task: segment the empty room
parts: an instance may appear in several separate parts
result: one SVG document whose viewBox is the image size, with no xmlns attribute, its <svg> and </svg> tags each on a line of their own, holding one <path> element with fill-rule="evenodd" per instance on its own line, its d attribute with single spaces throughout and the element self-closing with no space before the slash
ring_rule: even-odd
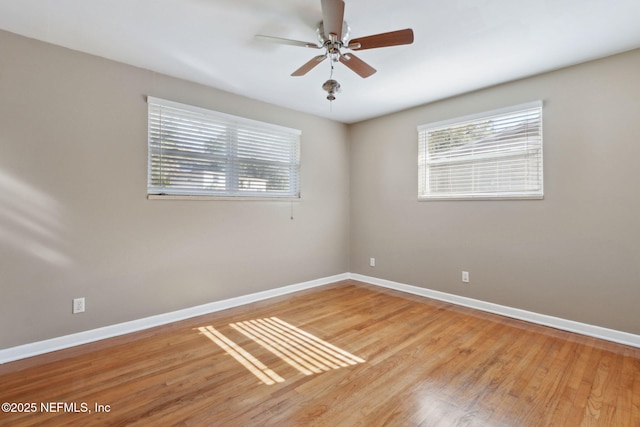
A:
<svg viewBox="0 0 640 427">
<path fill-rule="evenodd" d="M 108 1 L 0 0 L 0 425 L 369 426 L 640 426 L 640 3 L 636 0 L 490 1 L 348 0 L 170 0 Z"/>
</svg>

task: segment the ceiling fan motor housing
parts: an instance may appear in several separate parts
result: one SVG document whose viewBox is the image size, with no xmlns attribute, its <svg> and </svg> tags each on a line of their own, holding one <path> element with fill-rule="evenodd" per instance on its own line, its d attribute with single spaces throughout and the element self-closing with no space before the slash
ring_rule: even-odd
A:
<svg viewBox="0 0 640 427">
<path fill-rule="evenodd" d="M 316 31 L 317 37 L 321 45 L 325 45 L 326 43 L 331 41 L 329 34 L 325 34 L 324 25 L 322 20 L 318 25 Z M 348 41 L 351 29 L 348 25 L 346 21 L 343 21 L 342 34 L 342 38 L 339 40 L 340 44 L 346 46 Z"/>
</svg>

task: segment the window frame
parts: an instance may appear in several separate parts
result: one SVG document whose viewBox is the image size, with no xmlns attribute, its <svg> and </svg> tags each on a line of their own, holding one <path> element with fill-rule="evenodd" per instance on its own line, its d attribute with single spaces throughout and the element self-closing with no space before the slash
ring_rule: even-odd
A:
<svg viewBox="0 0 640 427">
<path fill-rule="evenodd" d="M 543 101 L 540 100 L 483 112 L 417 126 L 418 136 L 418 201 L 460 200 L 464 201 L 475 200 L 539 200 L 544 199 L 544 168 L 543 161 L 544 157 L 543 118 Z M 428 153 L 428 135 L 425 139 L 424 135 L 431 131 L 440 130 L 452 127 L 457 127 L 484 121 L 497 117 L 503 117 L 539 108 L 539 153 L 537 158 L 539 162 L 538 171 L 538 178 L 539 188 L 535 191 L 499 192 L 495 191 L 474 193 L 473 190 L 468 192 L 430 193 L 427 182 L 429 178 Z M 477 161 L 480 159 L 476 158 L 470 161 Z"/>
<path fill-rule="evenodd" d="M 300 144 L 301 130 L 286 127 L 233 115 L 195 106 L 159 98 L 147 96 L 148 111 L 147 116 L 148 123 L 147 138 L 147 199 L 225 200 L 297 200 L 301 199 L 300 182 Z M 206 117 L 219 122 L 225 126 L 226 143 L 224 156 L 209 155 L 200 157 L 214 162 L 218 156 L 224 158 L 224 190 L 209 190 L 193 187 L 180 189 L 154 185 L 152 181 L 153 156 L 158 143 L 152 141 L 153 135 L 157 130 L 153 128 L 152 119 L 152 109 L 157 107 L 172 109 Z M 243 161 L 245 165 L 262 163 L 267 167 L 274 164 L 281 167 L 287 164 L 290 168 L 288 182 L 292 190 L 286 193 L 268 192 L 262 195 L 260 190 L 243 192 L 241 177 L 237 172 L 238 165 Z M 289 146 L 291 161 L 287 163 L 238 156 L 238 148 L 240 139 L 239 135 L 259 132 L 285 134 L 290 141 L 283 139 Z M 255 150 L 257 143 L 249 147 Z"/>
</svg>

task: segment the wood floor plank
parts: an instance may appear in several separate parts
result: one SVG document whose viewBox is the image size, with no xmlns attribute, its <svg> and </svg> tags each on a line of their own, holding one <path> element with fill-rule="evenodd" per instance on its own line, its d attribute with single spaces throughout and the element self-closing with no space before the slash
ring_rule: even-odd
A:
<svg viewBox="0 0 640 427">
<path fill-rule="evenodd" d="M 0 418 L 1 426 L 59 425 L 304 426 L 581 426 L 640 426 L 640 349 L 594 339 L 356 282 L 346 281 L 220 312 L 149 330 L 0 366 L 0 402 L 37 403 L 36 413 L 2 412 Z M 264 327 L 261 340 L 231 325 L 276 317 L 312 336 L 304 345 L 293 336 Z M 258 363 L 284 380 L 267 384 L 204 332 L 212 330 L 249 355 L 248 363 Z M 311 343 L 333 346 L 365 361 L 341 366 Z M 288 350 L 319 372 L 307 375 L 275 348 Z M 105 405 L 102 412 L 96 411 L 96 404 Z"/>
</svg>

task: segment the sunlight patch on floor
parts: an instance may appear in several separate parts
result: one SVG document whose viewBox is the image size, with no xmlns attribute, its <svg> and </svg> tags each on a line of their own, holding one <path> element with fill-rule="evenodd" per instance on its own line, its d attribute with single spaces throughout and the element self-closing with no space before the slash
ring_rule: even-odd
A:
<svg viewBox="0 0 640 427">
<path fill-rule="evenodd" d="M 224 335 L 211 326 L 197 328 L 201 333 L 210 339 L 219 346 L 231 356 L 233 357 L 253 374 L 261 380 L 264 384 L 271 385 L 277 382 L 282 382 L 285 380 L 250 354 Z"/>
<path fill-rule="evenodd" d="M 229 326 L 281 359 L 304 375 L 310 375 L 363 363 L 365 360 L 327 342 L 276 317 L 257 319 L 229 324 Z M 244 366 L 265 384 L 271 385 L 285 380 L 237 344 L 211 326 L 197 328 L 201 333 L 209 338 Z"/>
</svg>

